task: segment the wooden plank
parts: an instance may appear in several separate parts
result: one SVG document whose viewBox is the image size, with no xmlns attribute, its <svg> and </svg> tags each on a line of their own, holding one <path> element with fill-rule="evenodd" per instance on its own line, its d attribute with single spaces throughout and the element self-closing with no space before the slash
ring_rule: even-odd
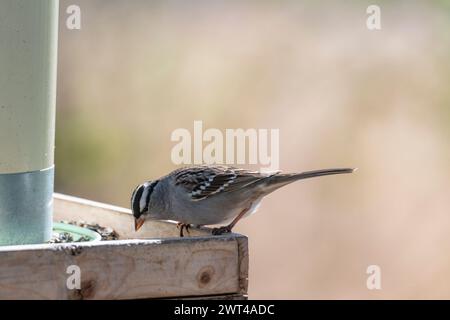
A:
<svg viewBox="0 0 450 320">
<path fill-rule="evenodd" d="M 179 231 L 176 226 L 176 222 L 166 221 L 147 221 L 137 233 L 134 229 L 134 221 L 131 210 L 88 200 L 83 199 L 60 194 L 54 194 L 54 221 L 67 220 L 82 220 L 88 223 L 97 223 L 103 226 L 113 228 L 119 234 L 120 238 L 132 238 L 137 239 L 150 238 L 179 237 Z M 190 236 L 206 236 L 211 234 L 211 229 L 203 227 L 204 228 L 190 228 Z"/>
<path fill-rule="evenodd" d="M 240 293 L 246 295 L 248 291 L 249 266 L 248 238 L 241 235 L 236 235 L 236 239 L 238 243 L 239 268 L 239 277 Z"/>
<path fill-rule="evenodd" d="M 244 240 L 233 236 L 220 236 L 218 237 L 201 237 L 154 240 L 125 240 L 90 243 L 40 245 L 0 247 L 0 299 L 120 299 L 165 298 L 185 296 L 190 297 L 209 295 L 239 294 L 243 292 L 242 279 L 242 255 L 243 248 L 239 249 L 239 240 L 243 246 Z M 65 284 L 69 275 L 66 271 L 69 265 L 78 265 L 81 270 L 81 289 L 69 290 Z"/>
</svg>

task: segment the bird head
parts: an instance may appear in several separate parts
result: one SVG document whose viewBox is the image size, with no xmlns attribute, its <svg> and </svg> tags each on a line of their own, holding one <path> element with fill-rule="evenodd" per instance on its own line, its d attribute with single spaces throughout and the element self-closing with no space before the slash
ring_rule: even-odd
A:
<svg viewBox="0 0 450 320">
<path fill-rule="evenodd" d="M 132 213 L 134 217 L 135 221 L 135 231 L 137 231 L 141 228 L 145 221 L 146 217 L 149 213 L 149 208 L 151 197 L 152 192 L 158 181 L 149 181 L 137 186 L 133 192 L 131 199 L 131 205 Z"/>
</svg>

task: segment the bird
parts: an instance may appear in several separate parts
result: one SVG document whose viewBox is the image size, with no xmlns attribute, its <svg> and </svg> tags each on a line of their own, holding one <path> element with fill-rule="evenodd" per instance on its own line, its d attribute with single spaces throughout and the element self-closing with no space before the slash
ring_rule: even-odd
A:
<svg viewBox="0 0 450 320">
<path fill-rule="evenodd" d="M 183 228 L 189 233 L 189 226 L 218 225 L 222 224 L 226 225 L 212 229 L 212 235 L 220 235 L 230 233 L 239 220 L 252 214 L 257 210 L 262 199 L 274 191 L 295 181 L 321 176 L 352 173 L 357 169 L 351 168 L 337 168 L 309 171 L 297 173 L 263 172 L 221 165 L 197 165 L 177 169 L 159 179 L 147 181 L 137 186 L 132 193 L 131 202 L 131 207 L 134 218 L 136 233 L 146 220 L 177 220 L 180 231 L 180 238 L 184 236 Z"/>
</svg>

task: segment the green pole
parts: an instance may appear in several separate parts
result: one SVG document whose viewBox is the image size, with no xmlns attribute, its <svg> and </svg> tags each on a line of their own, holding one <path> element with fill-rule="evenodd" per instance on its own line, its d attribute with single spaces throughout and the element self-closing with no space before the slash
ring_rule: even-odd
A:
<svg viewBox="0 0 450 320">
<path fill-rule="evenodd" d="M 52 229 L 55 115 L 58 23 L 58 0 L 0 0 L 0 245 L 40 243 L 50 240 Z"/>
</svg>

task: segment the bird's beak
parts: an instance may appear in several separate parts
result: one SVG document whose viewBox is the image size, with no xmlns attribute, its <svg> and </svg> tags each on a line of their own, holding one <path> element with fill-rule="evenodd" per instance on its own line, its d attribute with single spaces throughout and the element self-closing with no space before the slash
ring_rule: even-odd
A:
<svg viewBox="0 0 450 320">
<path fill-rule="evenodd" d="M 138 217 L 140 218 L 135 218 L 135 231 L 137 231 L 141 228 L 145 221 L 146 220 L 142 217 Z"/>
</svg>

